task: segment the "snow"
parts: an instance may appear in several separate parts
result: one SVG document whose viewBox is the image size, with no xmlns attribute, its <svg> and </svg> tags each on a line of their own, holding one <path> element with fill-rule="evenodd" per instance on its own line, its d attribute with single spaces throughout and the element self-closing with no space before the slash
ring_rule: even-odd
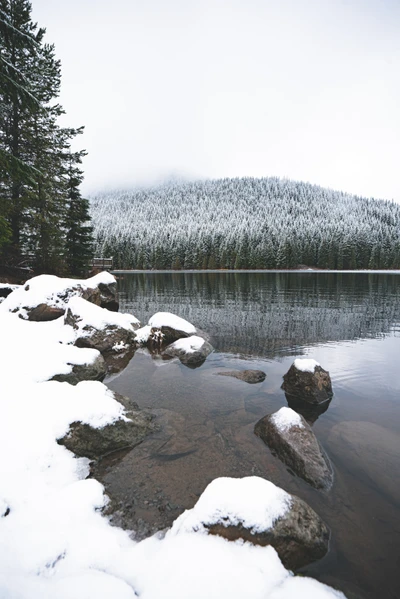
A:
<svg viewBox="0 0 400 599">
<path fill-rule="evenodd" d="M 192 324 L 185 320 L 171 313 L 167 312 L 158 312 L 150 318 L 148 324 L 153 328 L 160 328 L 164 326 L 173 329 L 184 332 L 189 335 L 192 335 L 196 333 L 196 328 Z"/>
<path fill-rule="evenodd" d="M 4 283 L 0 283 L 0 289 L 10 289 L 15 290 L 21 287 L 19 286 L 21 285 L 10 284 Z"/>
<path fill-rule="evenodd" d="M 10 294 L 1 305 L 2 310 L 14 311 L 19 310 L 21 315 L 26 318 L 26 313 L 24 309 L 34 307 L 42 303 L 55 307 L 65 309 L 66 305 L 66 301 L 64 297 L 69 290 L 71 295 L 80 295 L 81 290 L 96 288 L 100 283 L 107 284 L 116 283 L 115 279 L 109 272 L 103 272 L 88 279 L 82 280 L 77 279 L 61 278 L 54 275 L 39 275 L 27 281 L 25 285 L 19 287 Z"/>
<path fill-rule="evenodd" d="M 221 524 L 225 526 L 234 526 L 241 525 L 255 533 L 270 529 L 275 521 L 289 510 L 291 505 L 291 496 L 271 482 L 258 477 L 253 476 L 239 479 L 223 477 L 213 480 L 208 486 L 192 510 L 187 510 L 175 521 L 169 534 L 178 534 L 182 532 L 207 532 L 206 525 Z"/>
<path fill-rule="evenodd" d="M 135 339 L 138 343 L 142 344 L 146 344 L 148 340 L 151 333 L 151 326 L 149 325 L 145 325 L 144 327 L 140 328 L 135 331 L 136 336 Z"/>
<path fill-rule="evenodd" d="M 295 426 L 300 428 L 304 428 L 300 415 L 292 409 L 288 407 L 282 407 L 281 409 L 272 415 L 271 419 L 275 426 L 279 431 L 284 432 Z"/>
<path fill-rule="evenodd" d="M 306 372 L 314 373 L 316 365 L 317 366 L 321 366 L 318 362 L 313 359 L 303 359 L 299 358 L 294 361 L 294 364 L 295 368 L 301 371 Z"/>
<path fill-rule="evenodd" d="M 98 357 L 98 351 L 72 347 L 73 330 L 63 324 L 63 317 L 49 323 L 38 323 L 23 320 L 3 309 L 0 313 L 2 375 L 0 385 L 0 492 L 0 598 L 10 599 L 133 599 L 139 595 L 143 599 L 270 599 L 289 599 L 303 595 L 310 599 L 324 599 L 343 596 L 310 579 L 294 577 L 283 567 L 273 547 L 256 547 L 247 543 L 231 543 L 218 537 L 192 532 L 204 522 L 216 520 L 224 513 L 233 522 L 242 521 L 254 529 L 267 526 L 287 508 L 288 495 L 267 481 L 253 477 L 245 479 L 218 479 L 211 483 L 194 508 L 181 516 L 164 539 L 156 536 L 139 543 L 132 541 L 128 533 L 110 525 L 100 510 L 107 502 L 102 485 L 89 477 L 89 460 L 77 457 L 55 441 L 67 433 L 72 422 L 80 421 L 99 428 L 125 417 L 123 407 L 115 401 L 111 392 L 101 382 L 82 382 L 75 386 L 46 379 L 71 367 L 71 363 L 84 363 Z"/>
<path fill-rule="evenodd" d="M 2 358 L 2 381 L 21 381 L 38 382 L 45 381 L 58 374 L 70 374 L 74 365 L 93 364 L 100 354 L 95 349 L 78 348 L 72 345 L 75 338 L 72 328 L 63 326 L 63 317 L 51 322 L 40 323 L 21 320 L 16 314 L 4 313 L 0 311 L 0 319 L 1 341 L 0 354 Z"/>
<path fill-rule="evenodd" d="M 68 307 L 71 311 L 73 315 L 79 317 L 77 324 L 80 330 L 79 335 L 91 334 L 89 331 L 85 331 L 84 327 L 88 326 L 100 330 L 110 326 L 114 326 L 128 330 L 133 331 L 135 326 L 140 326 L 139 320 L 132 315 L 109 311 L 94 304 L 78 296 L 73 296 L 68 303 Z"/>
<path fill-rule="evenodd" d="M 206 340 L 198 336 L 194 335 L 189 337 L 179 339 L 168 346 L 168 348 L 172 348 L 177 350 L 181 350 L 188 354 L 195 353 L 196 351 L 200 351 Z"/>
</svg>

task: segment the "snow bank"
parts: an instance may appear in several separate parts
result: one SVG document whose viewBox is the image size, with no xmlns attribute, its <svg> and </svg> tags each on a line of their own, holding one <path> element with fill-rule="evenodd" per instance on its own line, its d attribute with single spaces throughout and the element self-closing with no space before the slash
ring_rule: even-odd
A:
<svg viewBox="0 0 400 599">
<path fill-rule="evenodd" d="M 26 284 L 13 291 L 4 301 L 1 305 L 1 309 L 11 311 L 20 310 L 22 316 L 26 316 L 22 308 L 32 308 L 42 303 L 61 309 L 65 309 L 69 297 L 75 295 L 79 295 L 82 290 L 92 289 L 97 287 L 101 283 L 106 285 L 116 283 L 116 279 L 108 272 L 103 272 L 88 279 L 81 280 L 77 279 L 61 278 L 54 275 L 40 275 L 28 280 Z M 67 296 L 67 291 L 70 291 Z"/>
<path fill-rule="evenodd" d="M 192 324 L 185 320 L 171 313 L 165 312 L 159 312 L 154 315 L 150 318 L 149 323 L 150 327 L 156 328 L 169 327 L 169 328 L 184 332 L 188 335 L 192 335 L 196 333 L 196 328 Z"/>
<path fill-rule="evenodd" d="M 125 329 L 130 331 L 134 331 L 134 327 L 140 325 L 139 320 L 133 315 L 116 312 L 112 312 L 106 309 L 95 305 L 80 297 L 76 296 L 70 299 L 68 303 L 68 308 L 74 316 L 78 317 L 76 321 L 79 331 L 79 335 L 91 334 L 83 328 L 86 326 L 92 327 L 96 329 L 101 330 L 109 326 L 114 326 Z"/>
<path fill-rule="evenodd" d="M 301 358 L 294 360 L 294 365 L 296 369 L 301 371 L 306 372 L 314 373 L 316 365 L 317 366 L 321 366 L 318 362 L 313 359 L 299 359 Z"/>
<path fill-rule="evenodd" d="M 207 532 L 206 525 L 221 524 L 225 526 L 235 526 L 242 525 L 253 533 L 261 532 L 270 529 L 275 521 L 289 510 L 291 505 L 291 496 L 268 480 L 253 476 L 239 479 L 222 477 L 211 482 L 203 493 L 193 509 L 185 511 L 173 524 L 170 534 L 177 534 L 183 532 Z"/>
<path fill-rule="evenodd" d="M 300 428 L 304 428 L 300 415 L 290 408 L 286 407 L 282 407 L 279 411 L 272 415 L 271 419 L 274 424 L 279 431 L 283 432 L 295 426 Z"/>
<path fill-rule="evenodd" d="M 70 374 L 74 365 L 93 364 L 99 355 L 99 351 L 92 349 L 81 349 L 71 345 L 75 338 L 72 328 L 63 326 L 63 316 L 54 321 L 42 323 L 24 321 L 14 314 L 0 312 L 0 323 L 1 337 L 0 358 L 2 366 L 2 380 L 4 384 L 8 381 L 17 385 L 20 381 L 29 382 L 37 382 L 46 381 L 58 374 Z"/>
<path fill-rule="evenodd" d="M 194 353 L 202 348 L 205 342 L 203 338 L 194 335 L 189 337 L 179 339 L 168 346 L 168 349 L 174 349 L 183 351 L 188 354 Z"/>
</svg>

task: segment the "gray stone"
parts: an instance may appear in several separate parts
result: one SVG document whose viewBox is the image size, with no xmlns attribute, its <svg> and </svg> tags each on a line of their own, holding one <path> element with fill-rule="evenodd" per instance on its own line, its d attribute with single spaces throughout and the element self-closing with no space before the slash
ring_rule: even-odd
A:
<svg viewBox="0 0 400 599">
<path fill-rule="evenodd" d="M 317 404 L 331 399 L 333 395 L 331 381 L 329 372 L 324 370 L 320 365 L 316 366 L 313 372 L 298 370 L 293 363 L 289 370 L 283 377 L 284 381 L 281 388 L 289 395 L 313 404 Z"/>
<path fill-rule="evenodd" d="M 166 326 L 159 327 L 152 327 L 147 344 L 150 350 L 156 350 L 166 346 L 178 340 L 178 339 L 185 338 L 190 336 L 186 332 Z"/>
<path fill-rule="evenodd" d="M 263 417 L 255 426 L 254 431 L 281 461 L 285 463 L 293 472 L 317 489 L 329 490 L 333 483 L 333 470 L 329 459 L 320 445 L 311 428 L 302 416 L 298 415 L 302 426 L 295 425 L 285 429 L 276 426 L 273 418 L 274 414 Z"/>
<path fill-rule="evenodd" d="M 214 351 L 214 348 L 206 341 L 204 339 L 201 346 L 193 351 L 189 351 L 182 347 L 178 347 L 174 344 L 170 345 L 162 351 L 161 356 L 168 359 L 169 358 L 178 357 L 182 364 L 192 367 L 197 367 L 204 363 L 208 355 Z M 200 339 L 196 336 L 192 336 L 188 338 L 187 342 L 188 348 L 192 339 Z"/>
<path fill-rule="evenodd" d="M 267 375 L 263 371 L 257 370 L 234 370 L 230 371 L 226 371 L 215 373 L 222 376 L 228 376 L 236 378 L 240 380 L 248 383 L 253 384 L 259 383 L 264 381 Z"/>
<path fill-rule="evenodd" d="M 64 319 L 65 324 L 73 327 L 77 331 L 82 331 L 82 334 L 77 336 L 74 344 L 78 347 L 96 349 L 102 353 L 112 352 L 115 345 L 120 344 L 126 347 L 120 347 L 125 350 L 133 343 L 135 336 L 135 332 L 115 325 L 108 325 L 103 328 L 99 329 L 89 325 L 80 326 L 81 318 L 79 314 L 74 314 L 69 306 L 67 308 Z"/>
<path fill-rule="evenodd" d="M 60 308 L 42 303 L 33 308 L 26 308 L 28 314 L 28 318 L 30 321 L 41 322 L 51 321 L 56 319 L 63 315 L 65 311 L 64 308 Z"/>
<path fill-rule="evenodd" d="M 275 548 L 284 566 L 291 570 L 295 570 L 322 558 L 327 553 L 330 535 L 329 530 L 322 520 L 312 509 L 309 505 L 296 496 L 291 496 L 292 502 L 291 508 L 281 517 L 276 520 L 271 528 L 264 531 L 254 533 L 243 525 L 231 526 L 225 526 L 221 523 L 209 525 L 205 524 L 210 534 L 215 534 L 231 541 L 242 539 L 255 545 L 265 546 L 270 545 Z"/>
<path fill-rule="evenodd" d="M 57 374 L 50 379 L 61 382 L 67 382 L 73 385 L 85 380 L 89 380 L 102 381 L 107 373 L 106 362 L 100 353 L 99 354 L 93 363 L 80 365 L 78 364 L 72 365 L 72 371 L 67 374 Z"/>
<path fill-rule="evenodd" d="M 62 438 L 58 440 L 58 443 L 64 446 L 78 456 L 92 459 L 96 459 L 112 452 L 127 448 L 133 448 L 142 442 L 146 436 L 158 429 L 153 420 L 153 415 L 146 411 L 137 409 L 137 404 L 126 398 L 118 394 L 114 394 L 115 399 L 124 405 L 126 411 L 125 416 L 130 419 L 127 421 L 120 419 L 111 424 L 105 426 L 101 428 L 95 428 L 87 424 L 80 422 L 71 423 L 69 432 Z"/>
<path fill-rule="evenodd" d="M 105 308 L 111 311 L 118 312 L 119 308 L 119 302 L 117 288 L 117 284 L 115 283 L 106 284 L 102 283 L 99 283 L 98 286 L 100 303 L 100 307 Z"/>
</svg>

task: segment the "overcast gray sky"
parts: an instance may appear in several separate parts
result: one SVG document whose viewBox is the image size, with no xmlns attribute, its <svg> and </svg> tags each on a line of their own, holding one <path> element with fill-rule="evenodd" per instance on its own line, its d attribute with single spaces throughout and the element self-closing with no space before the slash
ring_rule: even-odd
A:
<svg viewBox="0 0 400 599">
<path fill-rule="evenodd" d="M 55 43 L 57 56 L 62 62 L 62 103 L 67 113 L 66 124 L 87 127 L 79 143 L 90 152 L 84 163 L 86 193 L 108 188 L 119 188 L 173 176 L 189 177 L 277 176 L 303 180 L 359 194 L 400 201 L 400 0 L 112 0 L 32 0 L 34 19 L 47 28 L 47 42 Z"/>
</svg>

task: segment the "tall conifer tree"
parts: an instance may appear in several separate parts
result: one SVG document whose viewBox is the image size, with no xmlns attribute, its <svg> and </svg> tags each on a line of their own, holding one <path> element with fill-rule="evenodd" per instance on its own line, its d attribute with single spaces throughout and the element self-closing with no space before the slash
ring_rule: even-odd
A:
<svg viewBox="0 0 400 599">
<path fill-rule="evenodd" d="M 58 124 L 58 119 L 65 111 L 55 102 L 60 90 L 61 76 L 60 62 L 56 59 L 54 46 L 43 42 L 45 30 L 31 21 L 31 3 L 26 0 L 0 0 L 0 214 L 6 226 L 0 232 L 0 241 L 7 238 L 7 232 L 11 231 L 11 242 L 8 248 L 7 257 L 9 261 L 17 263 L 23 255 L 30 255 L 32 264 L 37 272 L 61 273 L 70 269 L 80 274 L 91 255 L 91 233 L 87 201 L 80 197 L 78 186 L 82 180 L 82 173 L 77 166 L 85 152 L 71 153 L 71 141 L 84 129 L 61 128 Z M 74 248 L 74 240 L 79 238 L 79 247 Z M 72 230 L 80 230 L 80 236 L 72 234 Z M 84 254 L 79 258 L 80 250 Z M 74 255 L 69 259 L 70 251 Z"/>
</svg>

